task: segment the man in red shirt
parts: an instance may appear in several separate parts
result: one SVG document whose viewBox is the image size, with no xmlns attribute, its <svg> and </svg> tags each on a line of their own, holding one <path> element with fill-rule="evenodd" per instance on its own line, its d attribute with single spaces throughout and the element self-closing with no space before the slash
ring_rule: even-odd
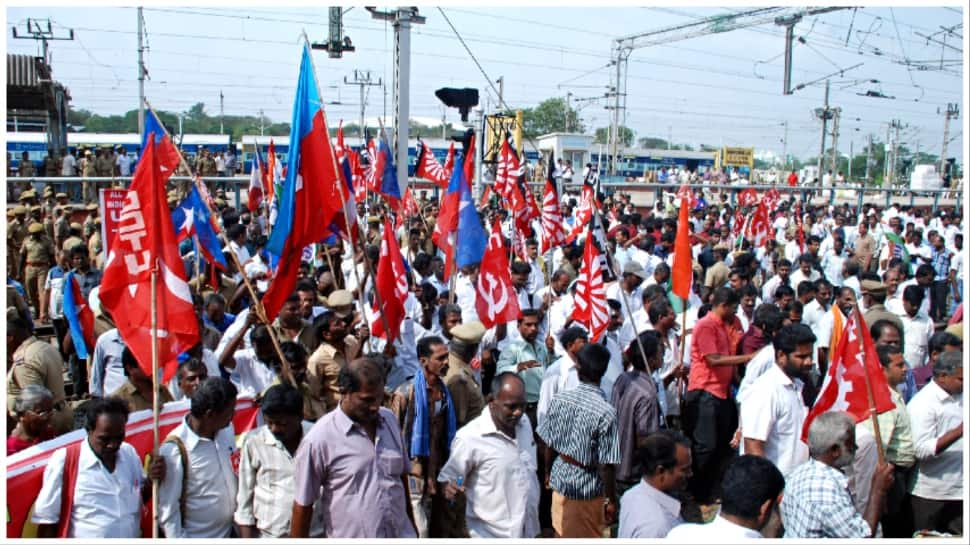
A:
<svg viewBox="0 0 970 545">
<path fill-rule="evenodd" d="M 792 187 L 798 186 L 797 185 L 798 181 L 798 177 L 796 173 L 797 172 L 793 170 L 789 175 L 787 179 L 788 185 Z"/>
<path fill-rule="evenodd" d="M 720 474 L 732 455 L 731 440 L 738 423 L 737 407 L 728 393 L 738 365 L 746 364 L 755 354 L 736 355 L 742 332 L 740 321 L 736 316 L 740 296 L 732 288 L 722 287 L 714 291 L 711 311 L 695 325 L 692 336 L 690 372 L 684 412 L 684 430 L 692 440 L 693 477 L 690 481 L 690 490 L 695 500 L 702 504 L 712 504 L 719 493 L 713 486 L 721 481 Z"/>
</svg>

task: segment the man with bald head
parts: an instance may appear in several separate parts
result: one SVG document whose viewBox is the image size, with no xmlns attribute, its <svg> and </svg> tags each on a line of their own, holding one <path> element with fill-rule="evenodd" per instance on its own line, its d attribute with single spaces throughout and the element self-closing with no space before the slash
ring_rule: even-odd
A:
<svg viewBox="0 0 970 545">
<path fill-rule="evenodd" d="M 326 537 L 361 538 L 417 538 L 407 485 L 410 466 L 405 445 L 394 414 L 382 406 L 385 381 L 383 368 L 375 359 L 359 358 L 342 367 L 338 379 L 341 397 L 337 408 L 320 418 L 305 436 L 296 453 L 294 475 L 296 486 L 291 523 L 290 537 L 308 537 L 314 504 L 322 494 L 325 513 L 325 533 Z"/>
<path fill-rule="evenodd" d="M 538 513 L 540 492 L 536 471 L 536 445 L 528 418 L 522 418 L 526 403 L 525 385 L 521 377 L 511 371 L 497 375 L 492 382 L 492 392 L 487 409 L 457 432 L 448 461 L 438 474 L 439 486 L 444 487 L 444 495 L 451 501 L 466 498 L 466 520 L 470 538 L 534 538 L 540 533 Z M 509 517 L 496 517 L 494 513 L 510 513 Z"/>
</svg>

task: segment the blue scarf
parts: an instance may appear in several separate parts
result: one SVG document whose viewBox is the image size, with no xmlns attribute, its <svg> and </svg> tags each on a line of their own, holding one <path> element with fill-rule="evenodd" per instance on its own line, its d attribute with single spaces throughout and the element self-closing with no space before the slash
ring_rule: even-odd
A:
<svg viewBox="0 0 970 545">
<path fill-rule="evenodd" d="M 423 371 L 419 369 L 414 378 L 414 417 L 411 436 L 410 457 L 423 456 L 430 456 L 430 418 L 427 395 L 427 384 Z M 446 386 L 442 385 L 445 395 L 447 415 L 447 447 L 449 451 L 456 432 L 457 424 L 453 403 L 449 392 Z"/>
</svg>

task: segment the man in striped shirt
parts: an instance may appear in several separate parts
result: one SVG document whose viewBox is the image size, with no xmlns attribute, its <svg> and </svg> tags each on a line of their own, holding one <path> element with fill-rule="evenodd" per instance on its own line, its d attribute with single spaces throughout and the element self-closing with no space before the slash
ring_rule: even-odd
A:
<svg viewBox="0 0 970 545">
<path fill-rule="evenodd" d="M 615 521 L 617 509 L 615 466 L 620 460 L 616 413 L 598 386 L 609 364 L 610 352 L 601 344 L 588 344 L 578 352 L 580 384 L 576 388 L 554 395 L 548 414 L 538 429 L 538 434 L 546 446 L 544 452 L 547 486 L 553 490 L 552 509 L 552 525 L 559 537 L 574 538 L 601 538 L 607 525 Z"/>
</svg>

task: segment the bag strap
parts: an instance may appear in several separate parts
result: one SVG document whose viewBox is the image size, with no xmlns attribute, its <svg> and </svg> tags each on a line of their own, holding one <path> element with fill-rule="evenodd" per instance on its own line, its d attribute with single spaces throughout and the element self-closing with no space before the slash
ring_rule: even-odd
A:
<svg viewBox="0 0 970 545">
<path fill-rule="evenodd" d="M 186 517 L 187 493 L 189 474 L 189 460 L 186 448 L 183 441 L 178 437 L 174 435 L 169 435 L 162 444 L 169 443 L 175 444 L 179 452 L 183 468 L 182 485 L 179 500 L 180 513 L 183 526 Z"/>
<path fill-rule="evenodd" d="M 67 538 L 70 525 L 79 464 L 79 459 L 81 447 L 81 442 L 77 442 L 66 447 L 66 452 L 62 477 L 62 487 L 60 513 L 57 531 L 57 536 L 61 538 Z M 86 438 L 81 441 L 87 440 Z"/>
</svg>

